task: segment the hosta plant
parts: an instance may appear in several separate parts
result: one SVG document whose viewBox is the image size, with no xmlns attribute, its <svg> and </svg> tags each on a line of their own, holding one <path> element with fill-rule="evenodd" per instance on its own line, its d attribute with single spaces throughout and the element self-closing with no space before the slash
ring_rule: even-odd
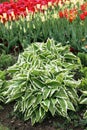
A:
<svg viewBox="0 0 87 130">
<path fill-rule="evenodd" d="M 80 81 L 75 81 L 73 78 L 74 74 L 74 70 L 78 69 L 81 67 L 79 58 L 70 52 L 69 51 L 69 46 L 62 46 L 60 43 L 58 44 L 53 40 L 48 39 L 46 43 L 34 43 L 30 46 L 22 53 L 19 56 L 17 63 L 12 66 L 12 67 L 8 68 L 8 72 L 9 72 L 12 78 L 12 79 L 8 81 L 8 87 L 7 85 L 8 90 L 3 95 L 7 96 L 6 103 L 8 103 L 14 101 L 16 102 L 14 109 L 15 112 L 19 115 L 25 120 L 31 119 L 32 123 L 33 124 L 37 122 L 40 122 L 46 117 L 47 113 L 51 113 L 53 117 L 55 114 L 60 115 L 69 119 L 67 111 L 70 110 L 75 111 L 75 106 L 77 106 L 78 102 L 77 88 L 79 84 Z"/>
</svg>

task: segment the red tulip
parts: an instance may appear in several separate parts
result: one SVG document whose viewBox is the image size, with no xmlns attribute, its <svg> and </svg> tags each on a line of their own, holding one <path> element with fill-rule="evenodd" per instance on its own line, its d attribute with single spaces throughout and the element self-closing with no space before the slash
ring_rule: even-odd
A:
<svg viewBox="0 0 87 130">
<path fill-rule="evenodd" d="M 62 18 L 64 17 L 64 15 L 62 11 L 59 12 L 59 17 Z"/>
<path fill-rule="evenodd" d="M 87 11 L 86 12 L 85 10 L 84 15 L 87 16 Z"/>
<path fill-rule="evenodd" d="M 84 11 L 86 10 L 86 4 L 82 4 L 84 5 L 81 5 L 81 10 Z"/>
<path fill-rule="evenodd" d="M 80 18 L 81 20 L 85 20 L 86 17 L 83 12 L 81 15 L 80 13 Z"/>
<path fill-rule="evenodd" d="M 7 13 L 7 17 L 9 17 L 5 19 L 12 20 L 13 20 L 12 11 L 15 15 L 15 18 L 19 19 L 17 18 L 20 17 L 21 14 L 23 17 L 26 17 L 27 13 L 26 15 L 26 8 L 27 8 L 29 12 L 33 12 L 34 13 L 37 6 L 37 4 L 39 4 L 41 8 L 39 9 L 37 9 L 37 11 L 41 11 L 44 12 L 44 9 L 41 7 L 46 6 L 48 7 L 48 4 L 49 2 L 53 4 L 51 5 L 58 4 L 59 1 L 62 1 L 60 0 L 10 0 L 10 2 L 4 2 L 0 4 L 0 16 L 4 17 L 3 16 L 3 13 Z M 3 20 L 5 20 L 4 18 Z"/>
</svg>

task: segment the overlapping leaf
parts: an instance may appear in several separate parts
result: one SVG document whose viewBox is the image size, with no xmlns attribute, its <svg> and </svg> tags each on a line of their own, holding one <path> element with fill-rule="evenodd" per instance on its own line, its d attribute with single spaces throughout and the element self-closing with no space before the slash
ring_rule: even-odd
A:
<svg viewBox="0 0 87 130">
<path fill-rule="evenodd" d="M 81 70 L 83 76 L 83 78 L 82 78 L 81 84 L 79 85 L 79 90 L 81 94 L 80 94 L 79 102 L 81 105 L 85 104 L 85 107 L 87 106 L 87 67 L 84 67 Z M 87 110 L 85 112 L 83 116 L 84 118 L 87 118 Z M 86 108 L 85 108 L 86 109 Z"/>
<path fill-rule="evenodd" d="M 5 90 L 6 89 L 4 83 L 5 85 L 5 80 L 4 82 L 5 78 L 5 71 L 0 71 L 0 103 L 3 102 L 5 102 L 4 94 L 3 93 Z M 0 108 L 3 108 L 1 106 L 0 104 Z"/>
</svg>

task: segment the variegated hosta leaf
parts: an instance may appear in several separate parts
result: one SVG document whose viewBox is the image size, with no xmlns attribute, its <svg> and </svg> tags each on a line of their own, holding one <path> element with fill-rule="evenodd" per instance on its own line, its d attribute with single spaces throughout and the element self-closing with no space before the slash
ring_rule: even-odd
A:
<svg viewBox="0 0 87 130">
<path fill-rule="evenodd" d="M 80 95 L 79 102 L 82 106 L 84 103 L 87 108 L 87 67 L 85 67 L 81 69 L 82 72 L 84 77 L 81 82 L 79 86 L 79 90 L 81 94 Z M 85 118 L 87 118 L 87 109 L 83 116 Z"/>
<path fill-rule="evenodd" d="M 83 90 L 81 91 L 82 92 L 82 95 L 80 96 L 79 101 L 80 104 L 84 104 L 87 105 L 87 91 L 83 91 Z M 83 88 L 82 88 L 83 89 Z"/>
<path fill-rule="evenodd" d="M 80 68 L 80 62 L 78 58 L 70 52 L 69 51 L 69 46 L 63 46 L 59 44 L 56 45 L 54 40 L 52 40 L 48 39 L 46 43 L 35 43 L 30 46 L 22 53 L 19 56 L 17 63 L 8 69 L 7 71 L 11 74 L 12 78 L 8 83 L 7 88 L 9 89 L 3 94 L 8 97 L 6 102 L 16 101 L 15 107 L 15 111 L 17 112 L 24 117 L 24 121 L 25 120 L 31 119 L 32 123 L 33 124 L 37 122 L 41 122 L 45 117 L 48 112 L 49 112 L 54 116 L 55 114 L 59 114 L 67 118 L 68 116 L 68 110 L 72 110 L 75 111 L 74 106 L 75 105 L 76 105 L 78 101 L 78 97 L 76 88 L 78 87 L 79 83 L 80 82 L 73 80 L 74 72 L 72 74 L 72 70 L 75 70 Z"/>
<path fill-rule="evenodd" d="M 87 105 L 87 91 L 81 91 L 82 93 L 81 98 L 80 96 L 79 102 L 80 104 L 84 104 Z M 84 119 L 87 119 L 87 109 L 83 116 Z M 82 87 L 82 89 L 83 89 L 83 88 Z"/>
<path fill-rule="evenodd" d="M 87 106 L 87 96 L 86 98 L 84 97 L 80 102 L 80 104 L 86 104 Z"/>
<path fill-rule="evenodd" d="M 0 103 L 3 102 L 5 102 L 5 98 L 3 93 L 7 90 L 5 89 L 4 84 L 4 80 L 1 80 L 0 78 Z"/>
<path fill-rule="evenodd" d="M 83 119 L 87 119 L 87 109 L 86 112 L 85 112 L 83 117 L 85 118 Z"/>
</svg>

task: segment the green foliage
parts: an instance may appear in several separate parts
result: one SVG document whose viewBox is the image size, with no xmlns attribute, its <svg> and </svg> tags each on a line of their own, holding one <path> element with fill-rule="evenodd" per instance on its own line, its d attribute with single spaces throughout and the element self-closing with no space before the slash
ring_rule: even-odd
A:
<svg viewBox="0 0 87 130">
<path fill-rule="evenodd" d="M 49 111 L 53 116 L 56 114 L 60 115 L 69 119 L 67 111 L 70 110 L 75 111 L 74 105 L 75 106 L 77 106 L 78 102 L 77 88 L 80 82 L 81 81 L 75 81 L 73 78 L 74 74 L 74 70 L 81 67 L 79 58 L 70 52 L 69 51 L 69 46 L 63 46 L 60 44 L 55 44 L 54 40 L 52 40 L 48 39 L 46 43 L 34 43 L 30 46 L 22 53 L 19 56 L 17 63 L 11 67 L 8 68 L 8 74 L 9 72 L 12 78 L 11 80 L 7 81 L 7 86 L 8 90 L 3 94 L 7 97 L 6 102 L 6 103 L 14 101 L 16 101 L 15 107 L 14 109 L 18 115 L 24 116 L 23 117 L 23 119 L 26 120 L 31 119 L 33 125 L 37 122 L 41 122 L 46 116 Z"/>
<path fill-rule="evenodd" d="M 7 67 L 10 66 L 14 64 L 16 60 L 16 58 L 9 54 L 4 54 L 4 53 L 0 55 L 0 67 L 1 71 L 3 69 L 9 68 Z"/>
<path fill-rule="evenodd" d="M 82 113 L 82 108 L 79 108 L 81 109 L 77 112 L 70 111 L 69 115 L 71 120 L 67 120 L 64 118 L 60 119 L 62 118 L 58 118 L 55 122 L 54 120 L 53 124 L 56 128 L 58 130 L 62 129 L 63 130 L 69 130 L 67 129 L 72 130 L 78 129 L 79 130 L 79 129 L 83 130 L 87 130 L 84 128 L 87 128 L 87 119 L 82 119 L 81 115 Z"/>
<path fill-rule="evenodd" d="M 87 109 L 84 114 L 84 119 L 87 119 Z"/>
<path fill-rule="evenodd" d="M 81 71 L 83 73 L 83 77 L 80 85 L 79 84 L 79 89 L 81 94 L 79 95 L 81 95 L 79 99 L 79 103 L 83 105 L 84 103 L 86 107 L 87 105 L 87 67 L 83 67 Z M 87 118 L 87 110 L 86 110 L 83 116 L 86 120 Z"/>
<path fill-rule="evenodd" d="M 0 55 L 0 104 L 1 102 L 5 103 L 5 96 L 4 98 L 3 92 L 6 91 L 6 85 L 5 87 L 6 83 L 6 78 L 9 79 L 10 78 L 7 73 L 5 69 L 6 69 L 10 66 L 14 64 L 16 62 L 16 58 L 11 55 L 7 54 L 7 55 L 3 53 L 3 54 Z M 1 104 L 0 107 L 1 108 L 2 108 Z"/>
<path fill-rule="evenodd" d="M 0 0 L 0 3 L 5 2 L 10 0 Z"/>
<path fill-rule="evenodd" d="M 3 93 L 5 90 L 5 86 L 4 85 L 5 81 L 5 77 L 6 73 L 5 71 L 1 71 L 0 69 L 0 103 L 3 102 L 5 102 L 5 99 Z M 2 109 L 2 106 L 0 104 L 0 109 Z"/>
<path fill-rule="evenodd" d="M 3 89 L 3 82 L 4 81 L 0 80 L 0 102 L 4 102 L 3 93 L 2 95 Z"/>
<path fill-rule="evenodd" d="M 87 66 L 87 54 L 85 53 L 80 53 L 79 51 L 78 56 L 81 60 L 81 62 L 83 66 Z"/>
<path fill-rule="evenodd" d="M 79 100 L 81 105 L 85 104 L 87 106 L 87 87 L 85 85 L 86 90 L 82 90 L 81 92 L 82 94 L 80 98 L 80 100 Z M 86 119 L 87 119 L 87 110 L 84 112 L 83 118 Z M 87 109 L 87 107 L 85 108 Z M 86 84 L 87 86 L 87 83 Z"/>
<path fill-rule="evenodd" d="M 5 98 L 3 94 L 4 91 L 6 91 L 6 86 L 5 88 L 6 82 L 7 81 L 5 81 L 7 76 L 5 75 L 7 75 L 6 71 L 1 71 L 2 70 L 7 69 L 5 68 L 9 68 L 7 67 L 13 65 L 13 62 L 14 64 L 16 60 L 17 59 L 12 56 L 8 54 L 7 55 L 3 53 L 3 54 L 0 55 L 0 103 L 2 102 L 5 103 Z M 0 110 L 2 108 L 1 104 L 0 106 Z"/>
</svg>

